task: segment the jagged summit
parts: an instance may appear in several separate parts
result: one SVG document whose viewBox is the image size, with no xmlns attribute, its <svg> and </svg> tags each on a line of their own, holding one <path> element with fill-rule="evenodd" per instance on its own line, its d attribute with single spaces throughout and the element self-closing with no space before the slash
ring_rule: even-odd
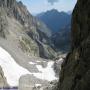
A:
<svg viewBox="0 0 90 90">
<path fill-rule="evenodd" d="M 54 31 L 54 33 L 59 31 L 63 28 L 70 24 L 71 22 L 71 14 L 69 14 L 65 12 L 64 11 L 60 12 L 59 11 L 55 9 L 51 9 L 51 10 L 45 12 L 37 15 L 37 18 L 44 22 L 52 31 L 53 33 Z"/>
</svg>

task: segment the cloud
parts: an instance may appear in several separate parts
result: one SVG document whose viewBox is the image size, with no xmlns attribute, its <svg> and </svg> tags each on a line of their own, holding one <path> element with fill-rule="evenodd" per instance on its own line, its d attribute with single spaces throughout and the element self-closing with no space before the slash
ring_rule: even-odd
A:
<svg viewBox="0 0 90 90">
<path fill-rule="evenodd" d="M 48 0 L 48 4 L 49 3 L 52 5 L 60 0 Z"/>
</svg>

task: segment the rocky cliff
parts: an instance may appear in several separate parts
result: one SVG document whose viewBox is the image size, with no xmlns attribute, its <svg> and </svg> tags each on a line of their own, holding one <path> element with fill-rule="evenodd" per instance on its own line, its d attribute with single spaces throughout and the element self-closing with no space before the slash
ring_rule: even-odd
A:
<svg viewBox="0 0 90 90">
<path fill-rule="evenodd" d="M 72 47 L 71 51 L 67 56 L 65 60 L 62 65 L 62 69 L 61 71 L 60 78 L 57 90 L 90 90 L 90 0 L 78 0 L 74 10 L 73 12 L 72 23 Z"/>
<path fill-rule="evenodd" d="M 5 76 L 4 78 L 4 74 L 1 67 L 0 68 L 0 88 L 7 87 L 8 86 Z"/>
<path fill-rule="evenodd" d="M 46 26 L 46 25 L 41 22 L 31 15 L 27 9 L 20 0 L 20 2 L 18 2 L 15 0 L 0 0 L 0 37 L 4 37 L 2 38 L 9 40 L 9 41 L 10 44 L 10 41 L 14 41 L 15 40 L 16 42 L 17 43 L 13 42 L 14 43 L 17 45 L 19 45 L 19 49 L 20 47 L 22 51 L 27 54 L 27 55 L 40 57 L 49 59 L 52 58 L 56 57 L 56 53 L 51 44 L 50 38 L 51 36 L 51 32 Z M 12 39 L 10 40 L 8 39 Z"/>
</svg>

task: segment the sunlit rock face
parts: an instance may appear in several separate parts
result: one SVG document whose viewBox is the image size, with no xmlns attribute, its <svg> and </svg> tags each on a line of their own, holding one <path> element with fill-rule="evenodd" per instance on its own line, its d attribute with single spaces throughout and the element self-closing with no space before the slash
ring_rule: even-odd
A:
<svg viewBox="0 0 90 90">
<path fill-rule="evenodd" d="M 72 47 L 71 52 L 67 55 L 66 59 L 63 63 L 62 65 L 62 69 L 61 71 L 59 83 L 57 89 L 58 90 L 90 90 L 90 7 L 89 3 L 90 5 L 90 0 L 78 0 L 74 10 L 73 12 L 72 21 Z"/>
<path fill-rule="evenodd" d="M 54 49 L 51 44 L 52 44 L 50 40 L 51 32 L 47 27 L 46 25 L 39 21 L 34 17 L 30 14 L 26 7 L 25 7 L 21 1 L 19 2 L 18 2 L 15 0 L 0 0 L 0 47 L 3 47 L 1 48 L 0 49 L 0 64 L 1 68 L 0 73 L 0 83 L 1 87 L 0 88 L 5 87 L 6 87 L 7 83 L 12 87 L 16 86 L 17 88 L 19 79 L 22 75 L 29 74 L 33 74 L 38 78 L 43 79 L 44 77 L 49 80 L 49 79 L 53 80 L 52 78 L 56 79 L 53 68 L 51 67 L 53 63 L 49 64 L 49 68 L 44 69 L 42 66 L 38 66 L 41 68 L 39 71 L 37 66 L 33 65 L 34 62 L 29 64 L 28 62 L 31 61 L 36 61 L 40 58 L 42 57 L 42 62 L 44 58 L 45 59 L 52 59 L 56 57 L 57 55 L 56 51 Z M 51 70 L 50 74 L 48 74 L 48 70 L 49 71 Z M 42 69 L 42 71 L 44 72 L 40 73 Z M 42 75 L 43 73 L 43 77 L 41 77 Z M 49 75 L 49 77 L 47 76 L 45 75 Z M 31 71 L 32 73 L 28 72 Z M 37 58 L 37 59 L 34 58 L 38 57 Z M 8 54 L 5 53 L 7 52 Z M 41 61 L 40 63 L 42 63 Z M 31 76 L 30 78 L 32 78 Z M 36 73 L 37 72 L 39 73 Z"/>
<path fill-rule="evenodd" d="M 30 13 L 27 9 L 25 5 L 22 5 L 24 4 L 20 1 L 18 2 L 15 0 L 0 0 L 0 37 L 5 37 L 3 38 L 8 39 L 7 35 L 8 37 L 9 35 L 9 39 L 13 39 L 11 40 L 14 41 L 15 39 L 16 43 L 17 41 L 19 45 L 23 52 L 27 54 L 29 56 L 33 56 L 40 57 L 48 59 L 51 59 L 56 58 L 57 54 L 52 44 L 50 39 L 51 35 L 51 31 L 47 28 L 47 26 L 40 21 L 38 20 L 30 14 Z M 10 41 L 12 41 L 10 40 L 8 40 Z M 17 44 L 16 45 L 17 47 Z"/>
</svg>

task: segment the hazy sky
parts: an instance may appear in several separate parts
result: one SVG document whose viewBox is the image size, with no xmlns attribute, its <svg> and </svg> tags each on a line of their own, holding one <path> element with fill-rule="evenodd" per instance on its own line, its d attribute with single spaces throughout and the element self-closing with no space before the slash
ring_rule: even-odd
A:
<svg viewBox="0 0 90 90">
<path fill-rule="evenodd" d="M 59 11 L 67 11 L 65 12 L 72 10 L 73 10 L 73 9 L 75 5 L 77 0 L 19 0 L 17 1 L 22 1 L 27 7 L 29 11 L 33 14 L 34 14 L 46 11 L 52 9 L 57 9 Z"/>
</svg>

